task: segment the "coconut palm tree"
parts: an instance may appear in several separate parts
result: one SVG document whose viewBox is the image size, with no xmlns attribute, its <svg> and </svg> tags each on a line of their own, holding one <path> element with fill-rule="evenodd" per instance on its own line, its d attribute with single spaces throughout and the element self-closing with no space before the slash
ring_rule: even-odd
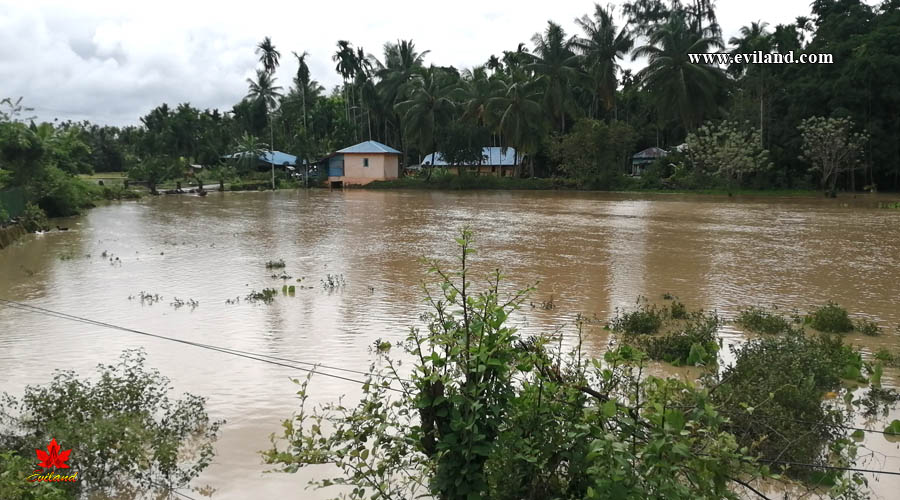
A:
<svg viewBox="0 0 900 500">
<path fill-rule="evenodd" d="M 244 132 L 242 136 L 237 140 L 236 144 L 237 154 L 231 158 L 235 166 L 245 171 L 255 167 L 258 161 L 259 157 L 269 149 L 268 145 L 262 142 L 255 136 Z"/>
<path fill-rule="evenodd" d="M 495 55 L 491 55 L 488 60 L 486 64 L 486 68 L 490 70 L 495 74 L 499 71 L 503 71 L 503 64 L 501 60 Z"/>
<path fill-rule="evenodd" d="M 306 118 L 307 114 L 306 104 L 307 106 L 306 96 L 306 92 L 309 86 L 311 73 L 305 59 L 310 55 L 306 50 L 301 54 L 293 53 L 298 61 L 298 70 L 295 79 L 295 84 L 301 95 L 302 103 L 302 113 L 304 130 L 307 126 Z"/>
<path fill-rule="evenodd" d="M 386 112 L 384 117 L 385 139 L 389 138 L 389 126 L 393 124 L 398 133 L 398 138 L 403 155 L 404 167 L 406 159 L 406 145 L 403 133 L 406 129 L 403 125 L 401 116 L 397 114 L 396 104 L 407 99 L 409 87 L 409 83 L 415 74 L 421 74 L 424 70 L 424 58 L 430 51 L 418 52 L 412 40 L 401 40 L 396 43 L 386 43 L 384 47 L 384 62 L 371 58 L 375 75 L 379 80 L 375 87 L 380 101 Z"/>
<path fill-rule="evenodd" d="M 546 109 L 559 125 L 561 133 L 565 131 L 566 115 L 575 113 L 574 100 L 571 84 L 579 78 L 580 56 L 574 52 L 574 40 L 567 37 L 565 32 L 561 26 L 549 20 L 546 30 L 543 34 L 538 33 L 533 36 L 532 41 L 535 46 L 528 68 L 533 71 L 544 88 L 544 104 Z"/>
<path fill-rule="evenodd" d="M 752 22 L 750 26 L 743 26 L 740 30 L 740 36 L 730 38 L 729 44 L 735 46 L 731 53 L 751 53 L 759 51 L 765 54 L 770 52 L 773 48 L 773 36 L 767 29 L 768 23 L 762 22 Z M 761 144 L 764 148 L 764 106 L 766 90 L 766 65 L 732 64 L 727 71 L 736 77 L 742 77 L 747 80 L 755 80 L 759 99 L 759 123 Z"/>
<path fill-rule="evenodd" d="M 724 74 L 719 68 L 702 63 L 691 62 L 688 55 L 694 53 L 708 53 L 724 47 L 717 38 L 704 36 L 695 32 L 688 26 L 683 13 L 674 13 L 665 24 L 660 25 L 649 34 L 648 43 L 636 49 L 632 55 L 632 60 L 642 57 L 648 57 L 648 65 L 637 74 L 643 88 L 648 90 L 664 118 L 679 119 L 687 130 L 692 130 L 717 108 L 716 100 L 721 86 L 725 84 Z"/>
<path fill-rule="evenodd" d="M 406 135 L 409 141 L 416 145 L 421 153 L 437 151 L 437 138 L 436 129 L 450 117 L 455 105 L 451 97 L 452 92 L 457 88 L 456 82 L 448 79 L 441 69 L 432 66 L 420 74 L 415 74 L 410 81 L 408 91 L 409 98 L 396 104 L 395 108 L 403 121 Z"/>
<path fill-rule="evenodd" d="M 256 53 L 260 55 L 259 60 L 266 72 L 272 74 L 279 65 L 280 54 L 276 49 L 270 37 L 266 36 L 257 46 Z"/>
<path fill-rule="evenodd" d="M 249 86 L 249 90 L 247 98 L 254 100 L 258 100 L 263 102 L 266 108 L 270 131 L 270 136 L 274 139 L 274 130 L 269 113 L 275 109 L 278 103 L 277 99 L 282 97 L 281 91 L 281 87 L 275 85 L 276 79 L 272 74 L 264 70 L 257 70 L 257 80 L 247 79 Z M 275 190 L 274 169 L 274 155 L 271 167 L 272 189 Z M 274 147 L 271 142 L 269 147 Z"/>
<path fill-rule="evenodd" d="M 613 7 L 604 8 L 595 3 L 594 19 L 586 15 L 576 21 L 586 35 L 575 40 L 575 46 L 584 56 L 584 63 L 590 79 L 592 96 L 591 115 L 596 117 L 602 103 L 606 111 L 615 108 L 615 95 L 618 82 L 617 75 L 620 68 L 618 61 L 633 48 L 634 41 L 627 29 L 617 30 L 613 17 Z"/>
<path fill-rule="evenodd" d="M 537 83 L 520 72 L 512 76 L 508 81 L 498 80 L 498 95 L 489 100 L 488 107 L 491 113 L 498 117 L 497 127 L 509 145 L 514 147 L 518 156 L 534 152 L 539 140 L 543 115 L 541 103 L 538 101 L 541 91 Z M 534 177 L 534 167 L 533 162 L 529 161 L 529 175 Z M 521 164 L 517 161 L 517 171 Z M 522 172 L 516 171 L 517 177 Z"/>
</svg>

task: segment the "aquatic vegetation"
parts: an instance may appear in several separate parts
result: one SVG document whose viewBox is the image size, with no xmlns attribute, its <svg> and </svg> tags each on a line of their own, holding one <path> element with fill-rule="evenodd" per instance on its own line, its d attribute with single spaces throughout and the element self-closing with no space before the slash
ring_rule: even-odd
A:
<svg viewBox="0 0 900 500">
<path fill-rule="evenodd" d="M 900 209 L 900 202 L 879 202 L 878 204 L 878 208 L 889 209 Z"/>
<path fill-rule="evenodd" d="M 242 297 L 238 296 L 232 299 L 227 299 L 225 300 L 225 304 L 231 305 L 240 303 L 241 298 Z"/>
<path fill-rule="evenodd" d="M 75 255 L 66 253 L 68 254 L 63 254 L 59 255 L 59 259 L 62 261 L 66 261 L 75 259 L 76 258 Z"/>
<path fill-rule="evenodd" d="M 130 300 L 139 299 L 142 305 L 152 305 L 164 299 L 160 294 L 152 294 L 141 290 L 137 296 L 129 296 L 128 299 Z"/>
<path fill-rule="evenodd" d="M 854 329 L 860 333 L 867 336 L 880 336 L 882 332 L 880 328 L 877 323 L 864 319 L 859 319 L 854 324 Z"/>
<path fill-rule="evenodd" d="M 293 296 L 295 293 L 296 289 L 294 285 L 283 285 L 282 288 L 282 294 L 284 295 L 288 295 Z"/>
<path fill-rule="evenodd" d="M 170 305 L 176 309 L 176 310 L 186 306 L 189 307 L 192 311 L 199 306 L 199 302 L 193 299 L 183 300 L 175 297 Z"/>
<path fill-rule="evenodd" d="M 668 308 L 669 312 L 669 316 L 673 319 L 687 319 L 688 313 L 685 304 L 681 302 L 676 299 L 670 304 Z"/>
<path fill-rule="evenodd" d="M 278 274 L 273 274 L 272 273 L 271 278 L 276 279 L 280 279 L 285 281 L 289 280 L 293 278 L 292 276 L 288 275 L 284 272 L 283 271 L 280 275 Z"/>
<path fill-rule="evenodd" d="M 323 288 L 329 291 L 332 291 L 343 288 L 346 285 L 343 274 L 337 275 L 338 274 L 333 275 L 329 273 L 325 279 L 320 280 Z"/>
<path fill-rule="evenodd" d="M 282 259 L 278 259 L 280 260 L 272 260 L 268 261 L 265 265 L 266 269 L 282 269 L 286 267 L 286 262 Z"/>
<path fill-rule="evenodd" d="M 854 326 L 846 310 L 834 302 L 830 302 L 810 313 L 805 317 L 804 322 L 813 328 L 821 332 L 832 333 L 846 333 L 852 331 Z"/>
<path fill-rule="evenodd" d="M 554 298 L 552 294 L 547 301 L 543 301 L 537 306 L 543 310 L 551 310 L 555 309 Z M 536 305 L 532 302 L 530 307 L 534 308 Z"/>
<path fill-rule="evenodd" d="M 787 319 L 780 315 L 757 307 L 751 307 L 746 309 L 741 309 L 735 321 L 736 324 L 751 332 L 767 334 L 778 334 L 787 332 L 792 329 L 791 323 Z"/>
<path fill-rule="evenodd" d="M 262 302 L 266 304 L 271 304 L 274 300 L 274 298 L 278 295 L 278 291 L 273 288 L 266 288 L 261 291 L 252 290 L 245 298 L 246 301 L 253 303 L 258 302 Z"/>
<path fill-rule="evenodd" d="M 671 300 L 675 299 L 675 296 L 668 292 L 666 292 L 662 294 L 662 299 L 667 300 Z"/>
</svg>

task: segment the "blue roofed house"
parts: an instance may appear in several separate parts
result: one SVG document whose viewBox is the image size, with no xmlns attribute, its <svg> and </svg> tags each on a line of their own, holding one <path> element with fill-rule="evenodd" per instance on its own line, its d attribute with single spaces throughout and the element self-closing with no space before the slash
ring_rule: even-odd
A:
<svg viewBox="0 0 900 500">
<path fill-rule="evenodd" d="M 261 170 L 271 168 L 273 161 L 276 167 L 284 169 L 288 167 L 295 168 L 297 165 L 297 157 L 289 154 L 278 151 L 265 151 L 260 153 L 257 157 L 256 167 Z M 234 159 L 243 158 L 248 154 L 245 152 L 238 152 L 233 154 L 224 156 L 223 159 Z"/>
<path fill-rule="evenodd" d="M 351 185 L 364 185 L 377 180 L 386 180 L 399 178 L 399 163 L 402 152 L 381 143 L 369 140 L 337 151 L 327 158 L 328 172 L 328 182 L 331 187 L 341 187 Z"/>
<path fill-rule="evenodd" d="M 457 167 L 448 171 L 458 173 L 464 168 L 468 171 L 474 171 L 480 175 L 513 176 L 517 166 L 523 162 L 523 155 L 517 153 L 516 148 L 509 147 L 505 148 L 497 147 L 483 147 L 482 152 L 482 161 L 457 165 L 451 165 L 443 159 L 442 153 L 438 152 L 427 155 L 422 162 L 422 168 L 437 167 Z"/>
</svg>

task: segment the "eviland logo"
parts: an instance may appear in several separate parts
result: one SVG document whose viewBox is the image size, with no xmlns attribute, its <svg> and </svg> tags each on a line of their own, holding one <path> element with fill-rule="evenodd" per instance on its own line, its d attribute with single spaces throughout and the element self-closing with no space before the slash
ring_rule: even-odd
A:
<svg viewBox="0 0 900 500">
<path fill-rule="evenodd" d="M 32 474 L 26 478 L 30 482 L 73 482 L 77 481 L 77 471 L 69 475 L 60 474 L 58 469 L 70 469 L 69 465 L 65 463 L 69 458 L 72 449 L 60 451 L 60 447 L 54 437 L 48 445 L 46 451 L 39 449 L 35 449 L 37 457 L 41 462 L 37 465 L 45 470 L 34 470 Z"/>
</svg>

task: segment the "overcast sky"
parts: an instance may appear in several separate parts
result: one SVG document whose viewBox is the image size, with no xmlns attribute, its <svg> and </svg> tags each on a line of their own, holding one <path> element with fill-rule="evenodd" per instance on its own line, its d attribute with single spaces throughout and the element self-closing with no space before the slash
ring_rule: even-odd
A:
<svg viewBox="0 0 900 500">
<path fill-rule="evenodd" d="M 72 119 L 119 125 L 139 123 L 139 118 L 158 104 L 188 102 L 197 107 L 229 109 L 247 93 L 246 78 L 252 76 L 257 65 L 256 44 L 268 34 L 283 57 L 277 75 L 280 85 L 287 87 L 296 71 L 296 61 L 290 52 L 309 50 L 312 75 L 329 89 L 340 82 L 331 59 L 337 39 L 346 39 L 380 58 L 384 42 L 412 38 L 419 50 L 431 49 L 426 62 L 463 68 L 483 63 L 491 55 L 515 48 L 519 42 L 528 42 L 534 33 L 543 29 L 549 18 L 561 24 L 569 33 L 575 32 L 573 19 L 593 10 L 593 2 L 584 0 L 459 0 L 435 2 L 406 0 L 285 2 L 270 1 L 242 2 L 207 2 L 155 0 L 150 2 L 76 0 L 72 1 L 0 0 L 0 98 L 24 96 L 23 103 L 36 109 L 32 114 L 43 120 Z M 743 25 L 761 19 L 775 25 L 809 13 L 810 0 L 718 0 L 717 13 L 727 41 Z"/>
</svg>

